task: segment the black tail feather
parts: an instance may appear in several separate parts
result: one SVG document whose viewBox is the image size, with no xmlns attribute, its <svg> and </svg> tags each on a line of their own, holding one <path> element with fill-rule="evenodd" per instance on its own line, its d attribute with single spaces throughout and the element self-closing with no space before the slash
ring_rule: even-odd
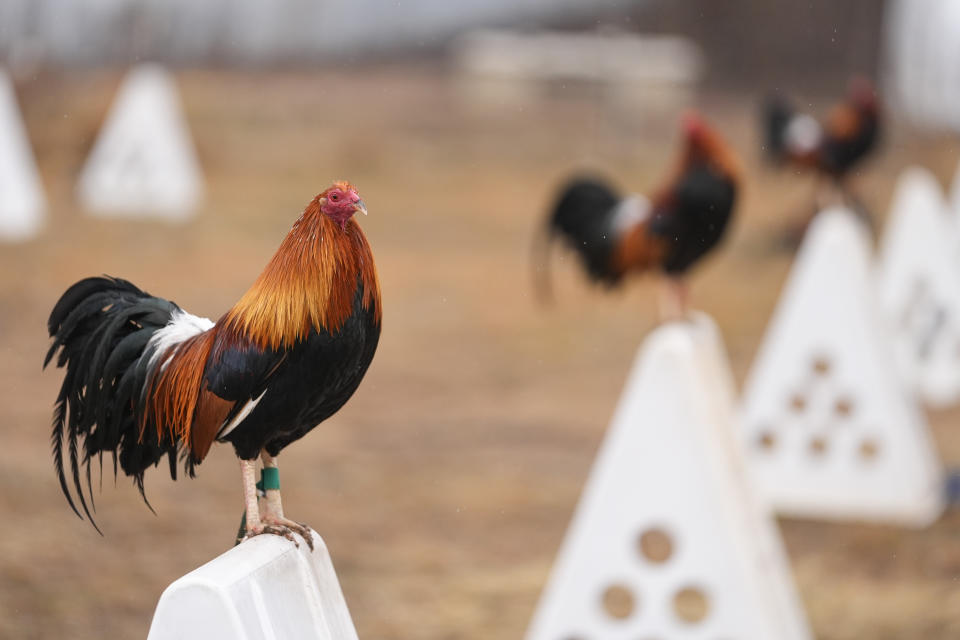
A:
<svg viewBox="0 0 960 640">
<path fill-rule="evenodd" d="M 93 488 L 92 488 L 91 465 L 91 458 L 87 457 L 85 461 L 86 473 L 87 489 L 90 500 L 90 508 L 95 514 L 96 510 Z"/>
<path fill-rule="evenodd" d="M 168 454 L 168 459 L 170 475 L 172 480 L 177 480 L 177 457 L 174 451 L 170 451 Z M 192 467 L 190 467 L 191 471 L 191 477 L 192 475 Z"/>
<path fill-rule="evenodd" d="M 765 140 L 765 150 L 768 159 L 775 163 L 783 162 L 786 154 L 785 137 L 786 130 L 794 114 L 794 108 L 780 96 L 772 95 L 765 101 L 762 114 Z"/>
<path fill-rule="evenodd" d="M 54 412 L 52 442 L 55 470 L 58 476 L 61 488 L 67 500 L 69 505 L 76 515 L 82 519 L 82 516 L 76 507 L 69 491 L 64 470 L 62 449 L 63 443 L 66 406 L 66 399 L 62 397 L 56 401 Z"/>
<path fill-rule="evenodd" d="M 79 501 L 88 519 L 93 527 L 102 535 L 102 533 L 92 516 L 86 502 L 80 476 L 80 466 L 81 462 L 78 462 L 78 455 L 77 438 L 71 437 L 69 440 L 69 454 L 73 480 Z"/>
<path fill-rule="evenodd" d="M 48 332 L 52 336 L 60 332 L 61 326 L 67 316 L 82 302 L 94 295 L 112 292 L 117 295 L 128 294 L 135 296 L 150 296 L 130 282 L 122 279 L 105 276 L 100 277 L 90 277 L 79 281 L 67 289 L 55 305 L 48 320 Z"/>
<path fill-rule="evenodd" d="M 547 223 L 547 235 L 552 238 L 558 236 L 564 239 L 567 245 L 579 255 L 588 274 L 593 280 L 607 284 L 616 284 L 621 276 L 612 269 L 612 256 L 615 249 L 617 238 L 612 227 L 616 207 L 621 197 L 605 182 L 591 178 L 575 178 L 562 187 Z"/>
<path fill-rule="evenodd" d="M 92 514 L 95 508 L 90 467 L 95 456 L 100 462 L 102 483 L 103 452 L 110 451 L 113 459 L 115 482 L 119 469 L 130 475 L 147 505 L 143 481 L 144 471 L 169 453 L 176 455 L 178 444 L 165 438 L 162 442 L 153 428 L 140 429 L 149 362 L 148 343 L 154 333 L 167 324 L 178 307 L 174 303 L 153 297 L 126 281 L 107 277 L 96 277 L 79 281 L 67 290 L 54 307 L 47 324 L 53 342 L 44 359 L 44 368 L 56 357 L 56 366 L 67 369 L 54 408 L 51 440 L 55 468 L 62 490 L 72 510 L 82 519 L 84 515 L 100 533 Z M 65 452 L 74 491 L 70 490 Z M 86 474 L 86 490 L 83 486 L 82 472 Z"/>
</svg>

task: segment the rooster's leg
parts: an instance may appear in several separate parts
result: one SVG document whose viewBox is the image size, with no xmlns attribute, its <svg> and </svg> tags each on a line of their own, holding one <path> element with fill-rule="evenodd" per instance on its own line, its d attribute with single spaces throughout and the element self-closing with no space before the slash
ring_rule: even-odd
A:
<svg viewBox="0 0 960 640">
<path fill-rule="evenodd" d="M 660 311 L 661 321 L 666 322 L 677 321 L 686 319 L 688 311 L 688 290 L 686 282 L 682 277 L 670 276 L 666 276 L 662 282 Z"/>
<path fill-rule="evenodd" d="M 284 527 L 297 533 L 303 537 L 312 551 L 313 545 L 312 534 L 309 526 L 289 519 L 284 516 L 279 488 L 265 488 L 266 502 L 266 512 L 264 516 L 264 521 L 275 526 Z M 271 455 L 264 449 L 260 454 L 264 469 L 278 469 L 277 458 Z"/>
<path fill-rule="evenodd" d="M 877 231 L 876 224 L 872 213 L 847 180 L 838 179 L 837 183 L 842 195 L 844 205 L 863 221 L 874 237 L 876 237 Z"/>
<path fill-rule="evenodd" d="M 245 460 L 241 459 L 240 463 L 244 494 L 246 538 L 267 533 L 283 536 L 297 544 L 290 529 L 261 521 L 259 513 L 255 474 L 256 470 L 256 460 Z"/>
</svg>

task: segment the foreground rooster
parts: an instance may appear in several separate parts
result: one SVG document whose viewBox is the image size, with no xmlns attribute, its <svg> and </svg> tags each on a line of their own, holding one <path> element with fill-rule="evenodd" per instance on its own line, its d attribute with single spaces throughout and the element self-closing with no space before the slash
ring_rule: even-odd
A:
<svg viewBox="0 0 960 640">
<path fill-rule="evenodd" d="M 590 178 L 575 178 L 564 187 L 547 221 L 545 240 L 559 236 L 578 253 L 589 276 L 595 281 L 611 286 L 619 284 L 627 273 L 662 272 L 667 278 L 666 298 L 660 313 L 665 320 L 684 317 L 688 310 L 687 290 L 684 277 L 689 268 L 715 247 L 723 236 L 734 209 L 740 173 L 739 164 L 722 138 L 698 116 L 692 114 L 683 119 L 684 143 L 677 166 L 663 188 L 656 192 L 649 201 L 639 196 L 623 198 L 603 182 Z M 549 289 L 546 264 L 537 265 L 543 275 L 539 289 L 546 295 Z"/>
<path fill-rule="evenodd" d="M 852 80 L 845 99 L 831 110 L 823 124 L 806 114 L 799 114 L 781 98 L 770 98 L 764 108 L 764 124 L 767 155 L 776 163 L 814 171 L 820 180 L 828 184 L 832 192 L 818 188 L 816 210 L 822 209 L 834 195 L 871 222 L 868 212 L 849 188 L 848 176 L 875 148 L 881 132 L 880 109 L 873 85 L 866 78 L 858 77 Z"/>
<path fill-rule="evenodd" d="M 91 459 L 109 452 L 125 474 L 132 476 L 142 495 L 145 470 L 167 456 L 171 474 L 175 479 L 179 451 L 191 476 L 215 441 L 231 442 L 241 463 L 247 536 L 270 532 L 292 539 L 294 530 L 312 544 L 308 528 L 283 516 L 275 460 L 280 451 L 336 412 L 354 393 L 372 360 L 380 336 L 381 312 L 379 285 L 370 247 L 353 215 L 366 207 L 351 184 L 338 182 L 311 200 L 257 281 L 217 323 L 191 315 L 172 302 L 149 295 L 127 281 L 105 277 L 89 278 L 70 286 L 55 306 L 47 324 L 54 341 L 46 357 L 45 366 L 57 355 L 57 367 L 67 367 L 53 417 L 53 457 L 61 485 L 71 507 L 80 516 L 68 488 L 64 458 L 66 445 L 70 473 L 81 504 L 91 523 L 80 475 L 83 464 L 89 492 Z M 257 459 L 262 459 L 266 492 L 265 513 L 259 514 L 255 475 Z"/>
</svg>

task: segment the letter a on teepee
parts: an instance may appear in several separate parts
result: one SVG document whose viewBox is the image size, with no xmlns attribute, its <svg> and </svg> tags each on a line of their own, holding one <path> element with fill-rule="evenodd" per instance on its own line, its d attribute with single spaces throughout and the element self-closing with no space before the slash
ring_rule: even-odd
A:
<svg viewBox="0 0 960 640">
<path fill-rule="evenodd" d="M 953 222 L 948 216 L 948 208 L 939 185 L 929 171 L 919 168 L 905 170 L 899 179 L 881 249 L 878 267 L 880 301 L 893 337 L 898 366 L 904 377 L 929 405 L 941 407 L 960 401 L 960 262 L 957 251 L 960 247 L 954 236 Z"/>
<path fill-rule="evenodd" d="M 24 125 L 20 114 L 12 84 L 6 74 L 0 71 L 0 240 L 18 241 L 27 239 L 35 235 L 43 225 L 45 208 L 42 189 Z"/>
<path fill-rule="evenodd" d="M 676 323 L 656 329 L 645 341 L 623 392 L 618 409 L 596 460 L 526 638 L 530 640 L 633 640 L 649 638 L 737 638 L 741 640 L 808 640 L 810 636 L 773 520 L 754 499 L 736 460 L 738 452 L 732 435 L 733 399 L 727 364 L 713 324 L 699 315 L 690 322 Z"/>
<path fill-rule="evenodd" d="M 925 421 L 896 370 L 892 346 L 876 303 L 867 232 L 851 213 L 841 208 L 820 212 L 809 229 L 745 385 L 741 414 L 741 441 L 758 490 L 773 508 L 784 514 L 822 518 L 885 521 L 922 526 L 937 518 L 943 507 L 943 477 Z"/>
<path fill-rule="evenodd" d="M 187 127 L 181 113 L 176 88 L 169 74 L 159 66 L 146 64 L 132 69 L 123 83 L 80 177 L 78 195 L 84 207 L 99 215 L 112 216 L 150 216 L 181 220 L 191 215 L 198 204 L 202 193 L 202 180 Z"/>
</svg>

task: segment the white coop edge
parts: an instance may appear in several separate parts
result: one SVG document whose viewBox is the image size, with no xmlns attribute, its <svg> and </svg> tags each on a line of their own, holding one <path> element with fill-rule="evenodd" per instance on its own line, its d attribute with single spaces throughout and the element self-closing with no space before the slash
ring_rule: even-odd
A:
<svg viewBox="0 0 960 640">
<path fill-rule="evenodd" d="M 301 541 L 299 548 L 279 536 L 263 535 L 250 539 L 170 584 L 160 597 L 147 640 L 357 640 L 357 635 L 326 546 L 320 536 L 313 532 L 314 551 Z"/>
<path fill-rule="evenodd" d="M 746 381 L 741 408 L 741 441 L 758 491 L 778 513 L 801 517 L 884 522 L 926 527 L 944 510 L 944 476 L 928 428 L 914 397 L 896 371 L 892 342 L 884 324 L 876 297 L 868 232 L 850 211 L 836 207 L 819 213 L 808 231 Z"/>
<path fill-rule="evenodd" d="M 733 434 L 733 382 L 719 335 L 710 318 L 698 313 L 689 320 L 660 327 L 647 338 L 638 355 L 525 639 L 529 640 L 634 640 L 638 638 L 739 638 L 743 640 L 808 640 L 810 634 L 775 524 L 769 513 L 755 500 L 743 472 Z M 608 606 L 609 595 L 615 595 L 620 605 Z"/>
<path fill-rule="evenodd" d="M 957 258 L 959 244 L 940 185 L 928 170 L 916 166 L 903 171 L 898 181 L 878 260 L 877 275 L 880 299 L 895 345 L 898 366 L 904 377 L 930 406 L 941 408 L 960 402 L 960 262 Z"/>
</svg>

